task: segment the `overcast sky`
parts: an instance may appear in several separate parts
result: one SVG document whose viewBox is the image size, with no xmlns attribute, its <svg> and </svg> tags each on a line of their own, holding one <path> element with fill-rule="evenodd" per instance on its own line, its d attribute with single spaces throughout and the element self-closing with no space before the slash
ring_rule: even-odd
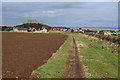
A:
<svg viewBox="0 0 120 80">
<path fill-rule="evenodd" d="M 20 24 L 24 22 L 25 22 L 30 19 L 31 20 L 35 20 L 40 21 L 51 26 L 60 26 L 77 27 L 117 27 L 118 21 L 117 19 L 118 15 L 118 3 L 116 2 L 3 2 L 2 7 L 2 23 L 3 25 L 7 25 L 12 26 Z"/>
<path fill-rule="evenodd" d="M 4 2 L 116 2 L 120 1 L 120 0 L 1 0 Z"/>
</svg>

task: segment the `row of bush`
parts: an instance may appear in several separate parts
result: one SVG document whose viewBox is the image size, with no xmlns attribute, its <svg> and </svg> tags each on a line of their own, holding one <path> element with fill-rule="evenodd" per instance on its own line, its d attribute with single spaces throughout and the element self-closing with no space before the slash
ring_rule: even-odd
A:
<svg viewBox="0 0 120 80">
<path fill-rule="evenodd" d="M 116 37 L 114 37 L 103 35 L 95 35 L 95 36 L 104 40 L 105 40 L 115 43 L 119 44 L 118 49 L 117 47 L 117 52 L 120 53 L 120 36 Z"/>
<path fill-rule="evenodd" d="M 100 34 L 96 35 L 95 36 L 104 40 L 110 41 L 116 43 L 120 43 L 120 39 L 118 37 L 114 37 L 103 35 L 98 35 Z"/>
<path fill-rule="evenodd" d="M 92 34 L 84 33 L 90 36 L 94 36 L 100 39 L 109 41 L 115 43 L 119 44 L 118 45 L 117 49 L 116 47 L 117 53 L 120 53 L 120 34 L 118 37 L 114 37 L 106 35 L 98 34 Z M 111 52 L 114 52 L 114 50 L 111 50 Z M 116 52 L 116 51 L 115 50 L 115 52 Z"/>
<path fill-rule="evenodd" d="M 88 34 L 86 35 L 94 36 L 103 40 L 111 41 L 111 42 L 120 44 L 120 36 L 116 37 L 112 37 L 109 35 L 97 34 Z"/>
</svg>

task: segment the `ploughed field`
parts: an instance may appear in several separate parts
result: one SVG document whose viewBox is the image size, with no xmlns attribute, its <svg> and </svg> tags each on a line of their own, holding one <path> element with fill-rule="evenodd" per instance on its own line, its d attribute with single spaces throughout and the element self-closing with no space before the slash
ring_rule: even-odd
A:
<svg viewBox="0 0 120 80">
<path fill-rule="evenodd" d="M 52 55 L 52 53 L 55 53 L 64 42 L 67 38 L 67 35 L 57 34 L 43 34 L 21 33 L 10 33 L 4 32 L 2 35 L 3 42 L 2 47 L 2 53 L 3 51 L 2 58 L 2 77 L 5 78 L 29 78 L 31 74 L 31 72 L 37 68 L 38 67 L 44 64 Z"/>
</svg>

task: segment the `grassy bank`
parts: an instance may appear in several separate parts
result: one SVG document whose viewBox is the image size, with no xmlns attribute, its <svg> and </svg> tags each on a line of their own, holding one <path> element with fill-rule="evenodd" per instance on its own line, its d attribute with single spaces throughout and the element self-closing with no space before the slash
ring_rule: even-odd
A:
<svg viewBox="0 0 120 80">
<path fill-rule="evenodd" d="M 72 36 L 71 38 L 70 34 L 68 38 L 65 42 L 55 54 L 54 52 L 54 55 L 48 60 L 46 64 L 42 65 L 42 66 L 37 68 L 37 69 L 32 72 L 32 74 L 39 74 L 38 77 L 40 75 L 41 78 L 59 78 L 60 77 L 60 73 L 65 67 L 66 66 L 65 61 L 65 56 L 66 56 L 70 45 L 72 40 Z"/>
<path fill-rule="evenodd" d="M 91 74 L 92 75 L 86 76 L 89 78 L 117 78 L 118 74 L 118 56 L 110 52 L 110 51 L 103 48 L 102 49 L 102 44 L 94 41 L 89 40 L 89 39 L 81 34 L 73 34 L 78 41 L 80 45 L 80 55 L 83 56 L 81 63 L 85 65 L 86 67 L 87 72 Z"/>
</svg>

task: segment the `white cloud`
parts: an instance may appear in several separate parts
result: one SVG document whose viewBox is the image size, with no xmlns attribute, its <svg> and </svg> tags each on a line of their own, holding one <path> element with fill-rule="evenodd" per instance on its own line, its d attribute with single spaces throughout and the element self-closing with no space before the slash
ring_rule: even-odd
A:
<svg viewBox="0 0 120 80">
<path fill-rule="evenodd" d="M 56 11 L 43 11 L 44 14 L 52 14 L 56 13 Z"/>
<path fill-rule="evenodd" d="M 120 0 L 1 0 L 4 2 L 116 2 L 120 1 Z"/>
<path fill-rule="evenodd" d="M 59 3 L 61 2 L 55 3 L 36 3 L 17 3 L 13 2 L 15 3 L 3 3 L 3 22 L 5 24 L 10 24 L 14 25 L 18 23 L 23 22 L 28 19 L 37 19 L 39 21 L 44 22 L 51 25 L 80 25 L 95 26 L 99 25 L 104 26 L 116 26 L 117 22 L 117 16 L 118 12 L 117 2 L 113 3 L 94 3 L 89 2 L 87 3 Z M 13 24 L 12 22 L 17 22 Z"/>
<path fill-rule="evenodd" d="M 54 17 L 62 15 L 61 11 L 63 10 L 61 9 L 57 9 L 59 10 L 50 10 L 42 11 L 43 16 L 46 17 Z"/>
</svg>

